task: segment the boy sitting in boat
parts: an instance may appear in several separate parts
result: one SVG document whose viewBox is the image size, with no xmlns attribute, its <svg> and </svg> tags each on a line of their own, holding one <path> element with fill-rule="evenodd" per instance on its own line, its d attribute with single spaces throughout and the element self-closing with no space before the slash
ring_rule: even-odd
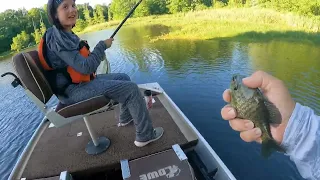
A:
<svg viewBox="0 0 320 180">
<path fill-rule="evenodd" d="M 105 50 L 111 47 L 113 40 L 112 38 L 102 41 L 97 44 L 92 52 L 89 51 L 89 47 L 86 41 L 82 41 L 77 35 L 72 32 L 72 28 L 75 26 L 78 15 L 77 7 L 74 0 L 48 0 L 48 19 L 53 26 L 48 29 L 43 37 L 39 46 L 39 55 L 41 64 L 47 73 L 46 77 L 51 85 L 52 89 L 59 99 L 61 103 L 68 105 L 72 104 L 101 95 L 103 95 L 115 101 L 119 102 L 120 110 L 119 126 L 125 126 L 133 122 L 136 129 L 136 137 L 134 143 L 137 147 L 142 147 L 161 138 L 164 132 L 162 127 L 153 128 L 152 122 L 143 97 L 138 88 L 137 84 L 132 82 L 127 74 L 116 73 L 96 75 L 95 73 L 100 63 L 104 60 L 105 54 Z"/>
</svg>

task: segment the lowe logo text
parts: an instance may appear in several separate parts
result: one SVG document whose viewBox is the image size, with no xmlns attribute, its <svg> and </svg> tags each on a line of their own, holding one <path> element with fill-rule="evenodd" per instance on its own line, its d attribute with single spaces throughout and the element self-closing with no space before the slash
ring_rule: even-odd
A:
<svg viewBox="0 0 320 180">
<path fill-rule="evenodd" d="M 172 178 L 179 176 L 179 175 L 181 171 L 176 165 L 171 165 L 173 166 L 168 166 L 164 168 L 160 169 L 156 171 L 155 171 L 140 175 L 140 180 L 149 180 L 156 179 L 160 177 L 165 176 L 169 179 Z"/>
</svg>

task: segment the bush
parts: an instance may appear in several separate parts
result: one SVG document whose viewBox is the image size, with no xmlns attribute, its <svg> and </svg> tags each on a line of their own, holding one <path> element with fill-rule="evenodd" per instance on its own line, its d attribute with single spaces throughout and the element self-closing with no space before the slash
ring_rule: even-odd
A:
<svg viewBox="0 0 320 180">
<path fill-rule="evenodd" d="M 214 1 L 213 3 L 213 7 L 216 8 L 222 8 L 228 5 L 227 4 L 227 3 L 220 1 Z"/>
<path fill-rule="evenodd" d="M 30 42 L 30 35 L 29 35 L 24 31 L 22 31 L 22 32 L 15 37 L 14 37 L 12 41 L 14 42 L 11 45 L 11 50 L 19 52 L 21 50 L 27 47 Z"/>
<path fill-rule="evenodd" d="M 74 28 L 73 29 L 74 32 L 80 32 L 84 30 L 87 26 L 88 24 L 85 20 L 79 19 L 78 19 L 76 24 Z"/>
<path fill-rule="evenodd" d="M 32 33 L 32 35 L 36 44 L 39 44 L 42 37 L 41 30 L 40 29 L 36 29 L 34 33 Z"/>
<path fill-rule="evenodd" d="M 208 9 L 208 7 L 203 4 L 196 4 L 196 6 L 194 8 L 195 11 Z"/>
</svg>

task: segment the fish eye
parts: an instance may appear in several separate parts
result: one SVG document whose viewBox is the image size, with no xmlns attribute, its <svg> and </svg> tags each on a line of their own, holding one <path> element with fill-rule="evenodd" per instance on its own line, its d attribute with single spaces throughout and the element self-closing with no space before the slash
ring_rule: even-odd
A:
<svg viewBox="0 0 320 180">
<path fill-rule="evenodd" d="M 232 83 L 234 86 L 233 90 L 237 90 L 238 88 L 237 89 L 237 84 L 236 77 L 234 75 L 232 78 Z"/>
<path fill-rule="evenodd" d="M 233 90 L 236 90 L 234 91 L 238 90 L 238 85 L 234 80 L 234 85 Z"/>
</svg>

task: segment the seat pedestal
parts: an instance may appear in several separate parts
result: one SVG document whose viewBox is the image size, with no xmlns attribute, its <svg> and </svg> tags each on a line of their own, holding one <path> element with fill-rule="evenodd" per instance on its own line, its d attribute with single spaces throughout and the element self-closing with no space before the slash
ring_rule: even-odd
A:
<svg viewBox="0 0 320 180">
<path fill-rule="evenodd" d="M 109 139 L 105 137 L 101 137 L 97 138 L 97 136 L 92 127 L 90 123 L 90 122 L 87 117 L 84 117 L 84 121 L 87 127 L 87 128 L 92 140 L 87 144 L 86 148 L 86 152 L 91 155 L 96 155 L 101 153 L 105 151 L 109 148 L 110 144 L 110 140 Z"/>
<path fill-rule="evenodd" d="M 107 150 L 110 145 L 110 140 L 108 138 L 104 137 L 99 137 L 97 141 L 98 143 L 97 147 L 92 140 L 87 144 L 86 148 L 86 152 L 91 155 L 96 155 L 101 153 Z"/>
</svg>

